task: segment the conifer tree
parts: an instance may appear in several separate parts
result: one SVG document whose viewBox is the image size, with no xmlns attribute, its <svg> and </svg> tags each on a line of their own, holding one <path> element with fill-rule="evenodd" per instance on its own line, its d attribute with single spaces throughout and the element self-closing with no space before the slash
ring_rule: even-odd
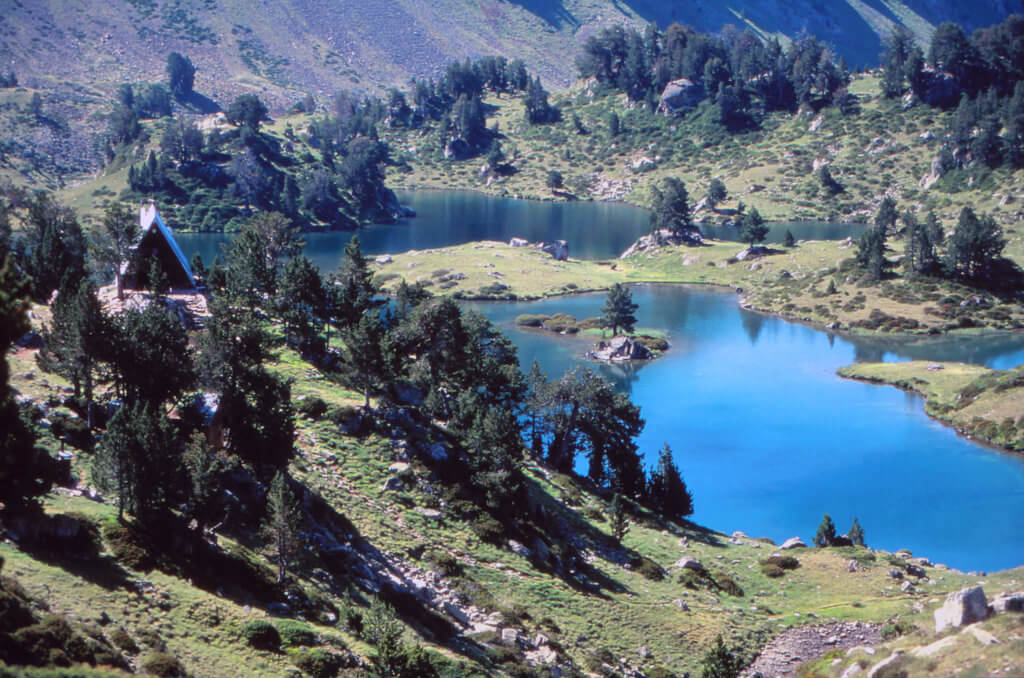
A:
<svg viewBox="0 0 1024 678">
<path fill-rule="evenodd" d="M 92 240 L 92 253 L 94 261 L 105 269 L 114 273 L 118 299 L 124 300 L 123 265 L 127 263 L 138 243 L 140 232 L 139 221 L 130 209 L 122 203 L 111 203 L 106 210 L 100 226 Z"/>
<path fill-rule="evenodd" d="M 826 547 L 831 545 L 836 539 L 836 528 L 830 516 L 826 513 L 818 527 L 813 541 L 816 546 L 821 547 Z"/>
<path fill-rule="evenodd" d="M 146 405 L 123 405 L 110 421 L 93 461 L 92 472 L 93 482 L 102 489 L 116 494 L 120 519 L 126 511 L 133 513 L 141 522 L 147 522 L 166 509 L 180 457 L 174 427 L 160 410 Z"/>
<path fill-rule="evenodd" d="M 705 654 L 701 662 L 701 678 L 738 678 L 742 669 L 742 660 L 726 647 L 721 636 L 717 636 L 714 644 Z"/>
<path fill-rule="evenodd" d="M 651 473 L 648 488 L 648 497 L 651 505 L 665 517 L 674 520 L 679 520 L 693 514 L 694 509 L 692 495 L 688 489 L 674 461 L 671 448 L 666 442 L 659 456 L 658 464 Z"/>
<path fill-rule="evenodd" d="M 615 493 L 610 509 L 611 516 L 610 523 L 612 533 L 612 537 L 616 544 L 620 544 L 625 535 L 629 532 L 629 523 L 626 512 L 625 501 L 619 493 Z"/>
<path fill-rule="evenodd" d="M 784 246 L 788 248 L 794 247 L 796 243 L 795 238 L 791 232 L 788 228 L 784 237 Z"/>
<path fill-rule="evenodd" d="M 752 246 L 757 244 L 763 242 L 769 230 L 768 224 L 766 224 L 756 208 L 752 208 L 741 217 L 740 222 L 742 240 Z"/>
<path fill-rule="evenodd" d="M 633 302 L 629 289 L 620 283 L 615 283 L 609 291 L 605 304 L 602 308 L 601 326 L 606 328 L 610 327 L 613 331 L 613 336 L 617 336 L 620 326 L 627 333 L 632 333 L 636 323 L 635 313 L 639 306 Z"/>
<path fill-rule="evenodd" d="M 864 532 L 856 517 L 855 516 L 847 535 L 853 544 L 857 546 L 865 546 L 865 537 Z"/>
<path fill-rule="evenodd" d="M 35 446 L 35 436 L 31 427 L 23 418 L 9 383 L 10 372 L 6 357 L 9 349 L 29 328 L 27 317 L 29 282 L 16 268 L 8 255 L 0 261 L 0 501 L 3 505 L 2 514 L 10 515 L 37 508 L 36 498 L 47 493 L 60 472 L 60 464 L 42 449 Z"/>
<path fill-rule="evenodd" d="M 37 357 L 42 368 L 57 372 L 72 382 L 76 398 L 84 397 L 87 411 L 87 425 L 92 431 L 93 419 L 94 389 L 101 361 L 109 361 L 113 356 L 111 343 L 112 329 L 109 319 L 104 315 L 94 287 L 87 280 L 81 280 L 72 288 L 64 288 L 53 303 L 51 324 L 44 332 L 44 348 Z"/>
<path fill-rule="evenodd" d="M 685 184 L 682 180 L 674 177 L 667 177 L 660 185 L 652 187 L 652 211 L 650 219 L 653 230 L 667 229 L 677 235 L 692 226 L 692 217 L 688 200 L 688 195 Z"/>
<path fill-rule="evenodd" d="M 290 480 L 286 473 L 278 471 L 271 481 L 267 497 L 267 522 L 265 527 L 273 546 L 278 573 L 278 584 L 284 583 L 290 566 L 299 552 L 300 544 L 300 529 L 301 514 L 298 502 L 290 486 Z"/>
</svg>

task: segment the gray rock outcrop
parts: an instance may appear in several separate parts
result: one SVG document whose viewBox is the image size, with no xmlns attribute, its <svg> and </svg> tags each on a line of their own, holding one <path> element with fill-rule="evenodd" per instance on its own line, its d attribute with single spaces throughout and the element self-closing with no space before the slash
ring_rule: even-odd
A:
<svg viewBox="0 0 1024 678">
<path fill-rule="evenodd" d="M 948 628 L 957 628 L 988 618 L 990 611 L 982 586 L 975 586 L 950 594 L 944 604 L 934 612 L 935 630 L 937 634 Z"/>
<path fill-rule="evenodd" d="M 779 548 L 783 550 L 787 550 L 797 548 L 806 548 L 807 545 L 803 542 L 801 538 L 797 537 L 793 537 L 786 540 Z"/>
<path fill-rule="evenodd" d="M 996 596 L 992 602 L 992 608 L 995 613 L 1000 614 L 1008 612 L 1024 612 L 1024 592 L 1015 592 L 1011 593 L 1003 593 Z"/>
<path fill-rule="evenodd" d="M 696 106 L 704 97 L 704 88 L 684 77 L 667 83 L 659 98 L 658 112 L 668 115 L 674 114 L 682 110 Z"/>
<path fill-rule="evenodd" d="M 653 356 L 646 347 L 627 336 L 616 336 L 609 340 L 599 342 L 594 350 L 587 353 L 585 357 L 592 360 L 613 361 L 638 360 L 648 360 Z"/>
</svg>

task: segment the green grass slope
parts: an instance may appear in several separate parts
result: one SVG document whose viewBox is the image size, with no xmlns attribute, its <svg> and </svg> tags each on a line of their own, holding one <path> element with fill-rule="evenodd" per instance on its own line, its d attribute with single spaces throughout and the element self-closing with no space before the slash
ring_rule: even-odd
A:
<svg viewBox="0 0 1024 678">
<path fill-rule="evenodd" d="M 188 560 L 160 555 L 155 569 L 126 538 L 111 501 L 97 502 L 69 492 L 54 492 L 46 501 L 47 512 L 73 515 L 97 527 L 99 553 L 24 551 L 11 542 L 0 543 L 5 575 L 56 613 L 92 629 L 99 637 L 117 639 L 131 667 L 139 670 L 158 653 L 179 659 L 190 676 L 292 676 L 308 654 L 322 651 L 352 666 L 375 652 L 345 621 L 352 613 L 365 615 L 373 584 L 420 592 L 418 605 L 401 596 L 406 641 L 421 644 L 440 659 L 464 664 L 463 675 L 521 675 L 530 662 L 553 661 L 501 643 L 495 629 L 509 627 L 531 642 L 543 634 L 558 663 L 608 677 L 637 669 L 651 676 L 659 666 L 676 675 L 699 672 L 701 658 L 718 634 L 748 662 L 765 643 L 792 628 L 841 622 L 867 622 L 889 634 L 910 633 L 902 646 L 932 642 L 931 612 L 948 593 L 979 582 L 979 576 L 863 547 L 799 549 L 783 552 L 767 540 L 716 531 L 689 523 L 669 523 L 643 510 L 632 511 L 629 530 L 620 546 L 611 538 L 610 504 L 581 481 L 529 461 L 526 468 L 532 512 L 561 533 L 564 540 L 517 545 L 495 536 L 490 525 L 458 517 L 430 468 L 417 456 L 396 466 L 409 442 L 373 433 L 347 434 L 330 417 L 302 416 L 297 424 L 298 455 L 289 470 L 307 487 L 315 505 L 313 531 L 340 539 L 331 547 L 319 541 L 297 565 L 289 596 L 317 602 L 298 623 L 268 617 L 266 590 L 273 577 L 272 553 L 259 538 L 221 535 L 209 553 L 245 566 L 215 578 L 192 576 Z M 360 401 L 357 395 L 334 385 L 291 351 L 283 351 L 274 369 L 293 380 L 296 405 L 311 397 L 323 398 L 330 408 L 346 408 Z M 50 402 L 49 418 L 58 418 L 67 383 L 35 368 L 31 350 L 10 355 L 14 386 L 37 402 Z M 983 672 L 1020 664 L 1013 643 L 994 652 L 966 641 L 950 656 L 913 666 L 908 675 L 925 675 L 929 666 L 970 665 Z M 275 626 L 286 641 L 279 651 L 251 647 L 247 630 L 262 620 Z M 580 556 L 574 569 L 560 572 L 538 565 L 541 551 L 570 547 Z M 1020 589 L 1024 573 L 1019 569 L 984 576 L 987 595 Z M 1021 623 L 1019 614 L 989 623 L 993 633 L 1010 643 Z M 459 619 L 465 612 L 479 612 L 486 624 L 460 629 Z M 78 452 L 74 462 L 75 473 L 86 478 L 89 455 Z M 682 567 L 682 558 L 694 558 L 704 565 L 700 572 Z M 60 445 L 45 429 L 41 443 L 55 451 Z M 902 589 L 892 570 L 913 581 L 913 589 Z M 455 627 L 462 633 L 447 641 L 443 629 Z M 797 562 L 771 559 L 776 552 L 792 555 Z M 385 481 L 398 476 L 400 489 Z"/>
</svg>

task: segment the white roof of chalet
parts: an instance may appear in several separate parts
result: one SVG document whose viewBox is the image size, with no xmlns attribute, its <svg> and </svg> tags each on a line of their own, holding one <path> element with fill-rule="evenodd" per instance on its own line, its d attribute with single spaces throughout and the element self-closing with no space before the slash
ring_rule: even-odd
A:
<svg viewBox="0 0 1024 678">
<path fill-rule="evenodd" d="M 160 230 L 161 234 L 171 247 L 173 252 L 186 274 L 192 286 L 196 286 L 195 280 L 189 264 L 173 236 L 173 230 L 167 226 L 158 212 L 155 203 L 150 203 L 141 207 L 140 216 L 141 239 L 154 225 Z"/>
</svg>

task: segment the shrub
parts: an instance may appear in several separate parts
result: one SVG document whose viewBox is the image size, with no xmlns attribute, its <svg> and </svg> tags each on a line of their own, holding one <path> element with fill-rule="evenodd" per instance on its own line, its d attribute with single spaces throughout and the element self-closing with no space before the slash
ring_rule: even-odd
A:
<svg viewBox="0 0 1024 678">
<path fill-rule="evenodd" d="M 785 571 L 776 565 L 770 564 L 761 564 L 761 570 L 763 574 L 770 578 L 780 578 L 785 575 Z"/>
<path fill-rule="evenodd" d="M 162 678 L 174 678 L 187 675 L 184 668 L 178 659 L 173 656 L 163 652 L 155 652 L 151 654 L 142 662 L 141 667 L 145 673 Z"/>
<path fill-rule="evenodd" d="M 130 655 L 134 655 L 138 653 L 140 649 L 132 637 L 122 626 L 110 633 L 110 641 L 117 647 Z"/>
<path fill-rule="evenodd" d="M 242 635 L 249 646 L 257 649 L 269 651 L 279 651 L 281 643 L 281 637 L 277 629 L 269 622 L 265 620 L 255 620 L 247 623 L 243 629 Z"/>
<path fill-rule="evenodd" d="M 332 678 L 337 675 L 343 663 L 341 656 L 323 649 L 317 648 L 294 655 L 292 661 L 300 670 L 314 678 Z"/>
<path fill-rule="evenodd" d="M 792 556 L 776 554 L 760 561 L 760 565 L 764 566 L 769 565 L 776 566 L 784 570 L 790 570 L 797 569 L 800 565 L 799 560 Z"/>
<path fill-rule="evenodd" d="M 471 522 L 470 527 L 474 534 L 483 541 L 490 543 L 497 544 L 503 543 L 503 539 L 505 531 L 501 523 L 489 514 L 484 513 L 476 516 Z"/>
<path fill-rule="evenodd" d="M 548 316 L 537 314 L 522 314 L 516 317 L 515 322 L 516 326 L 533 327 L 541 327 Z"/>
<path fill-rule="evenodd" d="M 917 630 L 917 627 L 909 621 L 897 620 L 883 626 L 881 633 L 882 640 L 891 640 L 911 633 Z"/>
<path fill-rule="evenodd" d="M 654 561 L 646 557 L 642 557 L 635 560 L 634 565 L 637 572 L 647 579 L 653 581 L 663 581 L 665 574 L 664 570 Z"/>
<path fill-rule="evenodd" d="M 463 572 L 462 567 L 458 560 L 446 551 L 436 550 L 430 550 L 427 555 L 427 559 L 435 568 L 439 573 L 447 577 L 453 577 L 460 576 Z"/>
<path fill-rule="evenodd" d="M 103 534 L 108 546 L 118 561 L 130 568 L 146 572 L 152 570 L 156 564 L 156 560 L 143 536 L 129 526 L 121 524 L 115 520 L 107 523 L 103 529 Z"/>
<path fill-rule="evenodd" d="M 634 338 L 637 342 L 651 351 L 660 352 L 666 351 L 669 347 L 669 343 L 663 338 L 646 335 L 639 335 Z"/>
<path fill-rule="evenodd" d="M 656 666 L 647 673 L 647 678 L 676 678 L 676 674 L 662 666 Z"/>
<path fill-rule="evenodd" d="M 737 597 L 744 597 L 744 591 L 732 577 L 723 573 L 719 573 L 714 576 L 714 581 L 720 590 L 730 596 Z"/>
<path fill-rule="evenodd" d="M 281 643 L 289 647 L 306 646 L 312 646 L 317 644 L 317 634 L 305 623 L 293 620 L 285 620 L 277 623 L 276 628 L 280 637 Z"/>
<path fill-rule="evenodd" d="M 301 414 L 310 419 L 314 420 L 318 420 L 324 416 L 328 409 L 328 404 L 321 398 L 314 396 L 310 396 L 299 401 L 297 409 Z"/>
</svg>

